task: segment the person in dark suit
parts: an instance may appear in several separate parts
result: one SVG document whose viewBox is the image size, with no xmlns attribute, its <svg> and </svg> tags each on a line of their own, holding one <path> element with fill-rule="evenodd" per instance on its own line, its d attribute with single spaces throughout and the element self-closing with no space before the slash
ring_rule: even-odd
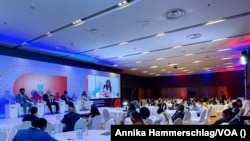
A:
<svg viewBox="0 0 250 141">
<path fill-rule="evenodd" d="M 184 111 L 184 105 L 180 104 L 176 104 L 176 111 L 172 117 L 170 118 L 172 118 L 172 122 L 173 122 L 178 118 L 179 118 L 183 119 L 185 114 Z"/>
<path fill-rule="evenodd" d="M 61 97 L 61 99 L 65 101 L 65 102 L 69 107 L 73 107 L 74 109 L 74 106 L 73 99 L 68 96 L 68 92 L 66 91 L 64 91 L 64 93 Z"/>
<path fill-rule="evenodd" d="M 81 118 L 81 115 L 75 112 L 75 109 L 73 107 L 69 107 L 69 113 L 65 114 L 62 120 L 61 119 L 61 123 L 65 124 L 65 127 L 63 128 L 63 132 L 72 131 L 74 131 L 74 126 L 77 121 L 77 120 Z"/>
<path fill-rule="evenodd" d="M 15 136 L 14 135 L 13 141 L 58 141 L 49 134 L 50 133 L 45 132 L 45 131 L 47 124 L 47 120 L 43 118 L 39 118 L 37 119 L 32 121 L 32 127 L 31 127 L 27 129 L 18 130 L 18 131 Z"/>
<path fill-rule="evenodd" d="M 55 105 L 56 107 L 56 113 L 59 113 L 59 103 L 55 101 L 55 100 L 50 90 L 48 90 L 46 94 L 43 95 L 43 101 L 45 101 L 47 106 L 48 106 L 49 109 L 52 114 L 54 114 L 52 110 L 52 105 Z"/>
<path fill-rule="evenodd" d="M 164 111 L 167 110 L 167 106 L 163 99 L 160 99 L 158 105 L 158 107 L 164 110 Z"/>
<path fill-rule="evenodd" d="M 24 88 L 20 88 L 19 91 L 20 93 L 15 96 L 15 98 L 16 102 L 20 104 L 21 107 L 23 107 L 23 110 L 24 114 L 27 114 L 27 107 L 28 109 L 29 107 L 28 112 L 33 105 L 32 103 L 33 101 L 25 94 L 25 90 Z"/>
<path fill-rule="evenodd" d="M 36 116 L 38 109 L 37 107 L 33 107 L 31 108 L 30 109 L 30 114 L 24 116 L 22 121 L 24 122 L 25 121 L 31 121 L 31 123 L 34 119 L 35 120 L 40 118 Z"/>
<path fill-rule="evenodd" d="M 231 109 L 225 109 L 222 113 L 222 115 L 223 117 L 219 119 L 212 124 L 213 125 L 219 125 L 223 123 L 224 122 L 228 123 L 228 125 L 242 125 L 242 124 L 238 118 L 238 116 L 235 116 Z"/>
</svg>

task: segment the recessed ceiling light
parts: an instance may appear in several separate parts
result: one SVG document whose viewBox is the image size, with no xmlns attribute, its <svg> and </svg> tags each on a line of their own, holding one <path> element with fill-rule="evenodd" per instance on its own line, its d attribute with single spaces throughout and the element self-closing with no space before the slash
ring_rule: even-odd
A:
<svg viewBox="0 0 250 141">
<path fill-rule="evenodd" d="M 116 64 L 112 66 L 116 67 L 119 65 Z"/>
<path fill-rule="evenodd" d="M 141 63 L 141 61 L 136 61 L 136 63 Z"/>
<path fill-rule="evenodd" d="M 220 38 L 218 39 L 212 40 L 213 42 L 218 41 L 224 40 L 228 38 Z"/>
<path fill-rule="evenodd" d="M 199 63 L 203 61 L 201 61 L 195 61 L 192 63 Z"/>
<path fill-rule="evenodd" d="M 143 71 L 143 73 L 148 73 L 148 71 Z"/>
<path fill-rule="evenodd" d="M 163 72 L 167 70 L 165 69 L 161 69 L 163 70 L 159 70 Z"/>
<path fill-rule="evenodd" d="M 151 75 L 156 74 L 154 73 L 148 73 Z"/>
<path fill-rule="evenodd" d="M 231 59 L 231 57 L 227 57 L 225 58 L 221 58 L 221 60 L 226 60 Z"/>
<path fill-rule="evenodd" d="M 218 52 L 223 51 L 227 51 L 232 49 L 226 48 L 228 49 L 222 49 L 218 50 Z"/>
<path fill-rule="evenodd" d="M 186 54 L 183 56 L 192 56 L 194 54 Z"/>
<path fill-rule="evenodd" d="M 158 58 L 155 60 L 164 60 L 166 58 Z"/>
<path fill-rule="evenodd" d="M 23 46 L 27 44 L 27 42 L 23 42 L 21 45 Z"/>
<path fill-rule="evenodd" d="M 72 23 L 74 26 L 78 26 L 84 23 L 86 23 L 80 19 L 79 19 L 72 22 Z"/>
<path fill-rule="evenodd" d="M 167 65 L 170 66 L 174 66 L 179 64 L 174 63 L 172 64 Z"/>
<path fill-rule="evenodd" d="M 176 68 L 180 70 L 184 69 L 184 67 L 183 67 L 179 68 Z"/>
<path fill-rule="evenodd" d="M 49 37 L 53 35 L 51 32 L 47 32 L 46 35 L 47 36 Z"/>
<path fill-rule="evenodd" d="M 217 20 L 209 21 L 204 25 L 209 25 L 222 22 L 226 20 L 222 19 L 219 19 Z"/>
<path fill-rule="evenodd" d="M 125 41 L 126 42 L 122 42 L 118 44 L 120 45 L 124 45 L 129 43 Z"/>
<path fill-rule="evenodd" d="M 156 33 L 156 37 L 158 37 L 166 35 L 166 33 L 162 32 L 157 34 Z"/>
<path fill-rule="evenodd" d="M 166 13 L 166 18 L 169 19 L 176 19 L 181 17 L 185 15 L 186 13 L 186 11 L 182 9 L 176 8 L 177 9 L 173 9 L 171 10 Z"/>
<path fill-rule="evenodd" d="M 150 52 L 143 52 L 140 54 L 148 54 Z"/>
<path fill-rule="evenodd" d="M 203 70 L 209 70 L 211 68 L 203 68 Z"/>
<path fill-rule="evenodd" d="M 181 48 L 183 46 L 175 46 L 172 48 Z"/>
<path fill-rule="evenodd" d="M 150 68 L 158 68 L 158 66 L 150 66 Z"/>
<path fill-rule="evenodd" d="M 133 68 L 130 70 L 137 70 L 137 68 Z"/>
<path fill-rule="evenodd" d="M 186 36 L 187 39 L 196 39 L 201 37 L 202 35 L 199 33 L 194 33 L 196 34 L 191 34 Z"/>
</svg>

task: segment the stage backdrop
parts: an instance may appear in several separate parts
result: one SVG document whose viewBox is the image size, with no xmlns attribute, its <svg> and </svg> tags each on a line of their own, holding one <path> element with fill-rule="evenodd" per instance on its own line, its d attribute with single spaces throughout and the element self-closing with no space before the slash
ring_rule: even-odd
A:
<svg viewBox="0 0 250 141">
<path fill-rule="evenodd" d="M 0 106 L 0 117 L 4 117 L 4 105 L 10 103 L 15 103 L 15 96 L 19 91 L 20 88 L 26 88 L 26 94 L 33 99 L 36 100 L 41 96 L 48 90 L 52 90 L 53 94 L 59 99 L 65 89 L 67 90 L 69 95 L 70 96 L 75 99 L 79 99 L 83 91 L 89 92 L 91 87 L 91 94 L 88 95 L 90 99 L 94 101 L 98 106 L 118 106 L 120 99 L 120 74 L 109 72 L 105 72 L 94 70 L 63 65 L 38 61 L 30 60 L 21 58 L 17 58 L 8 56 L 0 55 L 0 104 L 3 106 Z M 99 93 L 101 88 L 98 83 L 100 83 L 99 78 L 103 78 L 111 80 L 112 88 L 112 93 L 110 97 L 104 98 L 96 98 L 94 95 Z M 89 76 L 93 76 L 93 80 L 89 80 Z"/>
</svg>

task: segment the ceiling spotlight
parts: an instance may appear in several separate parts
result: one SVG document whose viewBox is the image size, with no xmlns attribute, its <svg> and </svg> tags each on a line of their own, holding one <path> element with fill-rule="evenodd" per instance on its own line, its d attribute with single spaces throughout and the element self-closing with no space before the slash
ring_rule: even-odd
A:
<svg viewBox="0 0 250 141">
<path fill-rule="evenodd" d="M 194 33 L 196 34 L 191 34 L 186 36 L 187 39 L 196 39 L 201 37 L 202 35 L 199 33 Z"/>
<path fill-rule="evenodd" d="M 186 13 L 186 11 L 182 9 L 176 8 L 178 9 L 173 9 L 167 12 L 166 14 L 166 18 L 169 19 L 176 19 L 181 17 L 185 15 Z"/>
</svg>

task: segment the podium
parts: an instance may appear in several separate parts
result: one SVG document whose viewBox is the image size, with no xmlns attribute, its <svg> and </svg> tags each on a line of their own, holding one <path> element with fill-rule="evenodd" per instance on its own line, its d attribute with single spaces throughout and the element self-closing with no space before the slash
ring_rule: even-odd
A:
<svg viewBox="0 0 250 141">
<path fill-rule="evenodd" d="M 38 109 L 37 115 L 40 117 L 43 117 L 45 113 L 45 106 L 48 106 L 44 104 L 46 103 L 36 103 L 36 106 Z"/>
<path fill-rule="evenodd" d="M 74 102 L 74 106 L 76 111 L 80 111 L 81 109 L 81 101 L 79 100 L 75 101 Z"/>
<path fill-rule="evenodd" d="M 18 105 L 16 104 L 5 104 L 5 117 L 10 118 L 17 118 L 18 116 Z"/>
</svg>

